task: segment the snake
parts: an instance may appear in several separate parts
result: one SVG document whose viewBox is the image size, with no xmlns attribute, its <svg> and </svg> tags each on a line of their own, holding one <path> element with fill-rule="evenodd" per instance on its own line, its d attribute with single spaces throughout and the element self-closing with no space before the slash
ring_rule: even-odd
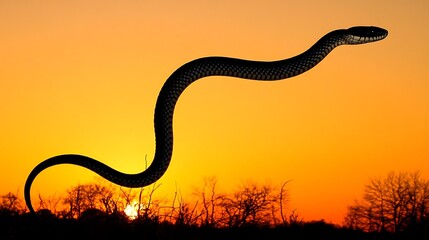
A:
<svg viewBox="0 0 429 240">
<path fill-rule="evenodd" d="M 131 174 L 120 172 L 97 160 L 84 155 L 74 154 L 64 154 L 51 157 L 36 165 L 27 178 L 24 189 L 25 202 L 30 212 L 36 214 L 32 205 L 30 194 L 31 186 L 37 175 L 44 170 L 50 167 L 61 164 L 68 164 L 77 165 L 91 170 L 111 182 L 124 187 L 135 188 L 147 186 L 155 182 L 163 176 L 171 161 L 173 150 L 173 115 L 176 103 L 184 90 L 195 81 L 202 78 L 212 76 L 225 76 L 253 80 L 272 81 L 290 78 L 303 73 L 311 69 L 323 60 L 336 46 L 363 44 L 384 39 L 388 34 L 387 30 L 373 26 L 356 26 L 346 29 L 337 29 L 326 34 L 307 50 L 291 58 L 272 61 L 254 61 L 235 58 L 216 56 L 202 57 L 184 64 L 171 74 L 160 90 L 156 103 L 154 113 L 155 150 L 154 157 L 149 167 L 139 173 Z"/>
</svg>

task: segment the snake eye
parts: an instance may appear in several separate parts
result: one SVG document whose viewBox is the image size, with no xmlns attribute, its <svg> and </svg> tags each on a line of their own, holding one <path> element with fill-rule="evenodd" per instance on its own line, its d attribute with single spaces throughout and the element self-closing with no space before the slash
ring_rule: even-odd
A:
<svg viewBox="0 0 429 240">
<path fill-rule="evenodd" d="M 356 27 L 353 27 L 346 30 L 348 35 L 351 40 L 350 44 L 355 44 L 371 42 L 380 40 L 386 37 L 388 33 L 387 30 L 378 27 L 368 26 L 360 26 Z"/>
</svg>

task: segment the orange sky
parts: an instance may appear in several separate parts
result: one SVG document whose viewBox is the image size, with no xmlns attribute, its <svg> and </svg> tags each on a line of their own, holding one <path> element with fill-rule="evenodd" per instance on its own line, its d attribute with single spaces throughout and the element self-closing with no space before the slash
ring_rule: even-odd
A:
<svg viewBox="0 0 429 240">
<path fill-rule="evenodd" d="M 389 36 L 381 42 L 356 46 L 342 46 L 336 49 L 317 67 L 299 77 L 277 82 L 261 82 L 219 77 L 206 78 L 190 86 L 179 100 L 174 118 L 175 147 L 170 167 L 160 181 L 166 194 L 173 194 L 176 183 L 183 193 L 191 193 L 194 186 L 201 186 L 203 177 L 217 175 L 221 189 L 233 190 L 248 178 L 263 183 L 268 181 L 278 186 L 289 179 L 290 209 L 296 209 L 305 220 L 322 219 L 340 224 L 348 206 L 361 196 L 363 188 L 370 177 L 384 176 L 390 171 L 420 171 L 423 178 L 429 178 L 429 77 L 427 59 L 429 55 L 428 1 L 302 1 L 269 0 L 169 1 L 101 1 L 0 1 L 0 144 L 0 193 L 17 192 L 22 196 L 24 182 L 29 172 L 42 160 L 59 154 L 76 153 L 90 156 L 124 172 L 134 173 L 143 170 L 145 155 L 150 161 L 154 153 L 153 112 L 157 95 L 163 83 L 173 71 L 188 61 L 205 56 L 217 55 L 257 60 L 277 60 L 291 57 L 302 52 L 330 30 L 360 25 L 375 25 L 389 30 Z M 96 175 L 79 167 L 63 165 L 45 170 L 34 182 L 32 196 L 61 193 L 75 184 L 91 181 Z"/>
</svg>

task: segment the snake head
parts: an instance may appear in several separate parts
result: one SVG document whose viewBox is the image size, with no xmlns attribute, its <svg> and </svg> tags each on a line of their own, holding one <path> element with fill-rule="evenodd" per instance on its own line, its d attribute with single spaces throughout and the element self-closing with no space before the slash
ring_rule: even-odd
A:
<svg viewBox="0 0 429 240">
<path fill-rule="evenodd" d="M 360 44 L 378 41 L 383 39 L 388 35 L 388 31 L 384 29 L 378 27 L 370 26 L 355 26 L 357 27 L 352 27 L 346 30 L 345 31 L 345 38 L 346 44 Z"/>
</svg>

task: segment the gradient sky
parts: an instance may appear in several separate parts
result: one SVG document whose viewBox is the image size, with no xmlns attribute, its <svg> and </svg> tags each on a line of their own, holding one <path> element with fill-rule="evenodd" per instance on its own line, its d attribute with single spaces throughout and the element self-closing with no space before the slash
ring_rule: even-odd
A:
<svg viewBox="0 0 429 240">
<path fill-rule="evenodd" d="M 175 146 L 171 166 L 160 181 L 166 194 L 174 195 L 176 183 L 185 195 L 201 184 L 204 177 L 218 176 L 220 190 L 231 191 L 247 180 L 278 185 L 289 180 L 290 210 L 295 209 L 306 220 L 324 220 L 341 224 L 348 205 L 361 196 L 364 186 L 371 177 L 385 176 L 389 172 L 420 171 L 423 178 L 429 178 L 429 27 L 429 2 L 425 0 L 297 1 L 282 0 L 154 1 L 75 1 L 0 1 L 0 163 L 0 193 L 17 192 L 22 197 L 24 183 L 29 172 L 42 160 L 59 154 L 76 153 L 91 156 L 123 172 L 134 173 L 144 170 L 146 157 L 149 164 L 154 154 L 153 111 L 158 92 L 169 75 L 184 63 L 200 57 L 215 55 L 257 60 L 277 60 L 291 57 L 304 51 L 330 30 L 360 25 L 373 25 L 389 29 L 389 35 L 384 41 L 358 46 L 342 46 L 336 49 L 318 66 L 305 74 L 285 81 L 263 82 L 217 77 L 206 78 L 190 86 L 179 100 L 174 118 Z M 92 181 L 96 175 L 79 167 L 64 165 L 45 170 L 34 182 L 32 196 L 60 194 L 75 184 Z"/>
</svg>

